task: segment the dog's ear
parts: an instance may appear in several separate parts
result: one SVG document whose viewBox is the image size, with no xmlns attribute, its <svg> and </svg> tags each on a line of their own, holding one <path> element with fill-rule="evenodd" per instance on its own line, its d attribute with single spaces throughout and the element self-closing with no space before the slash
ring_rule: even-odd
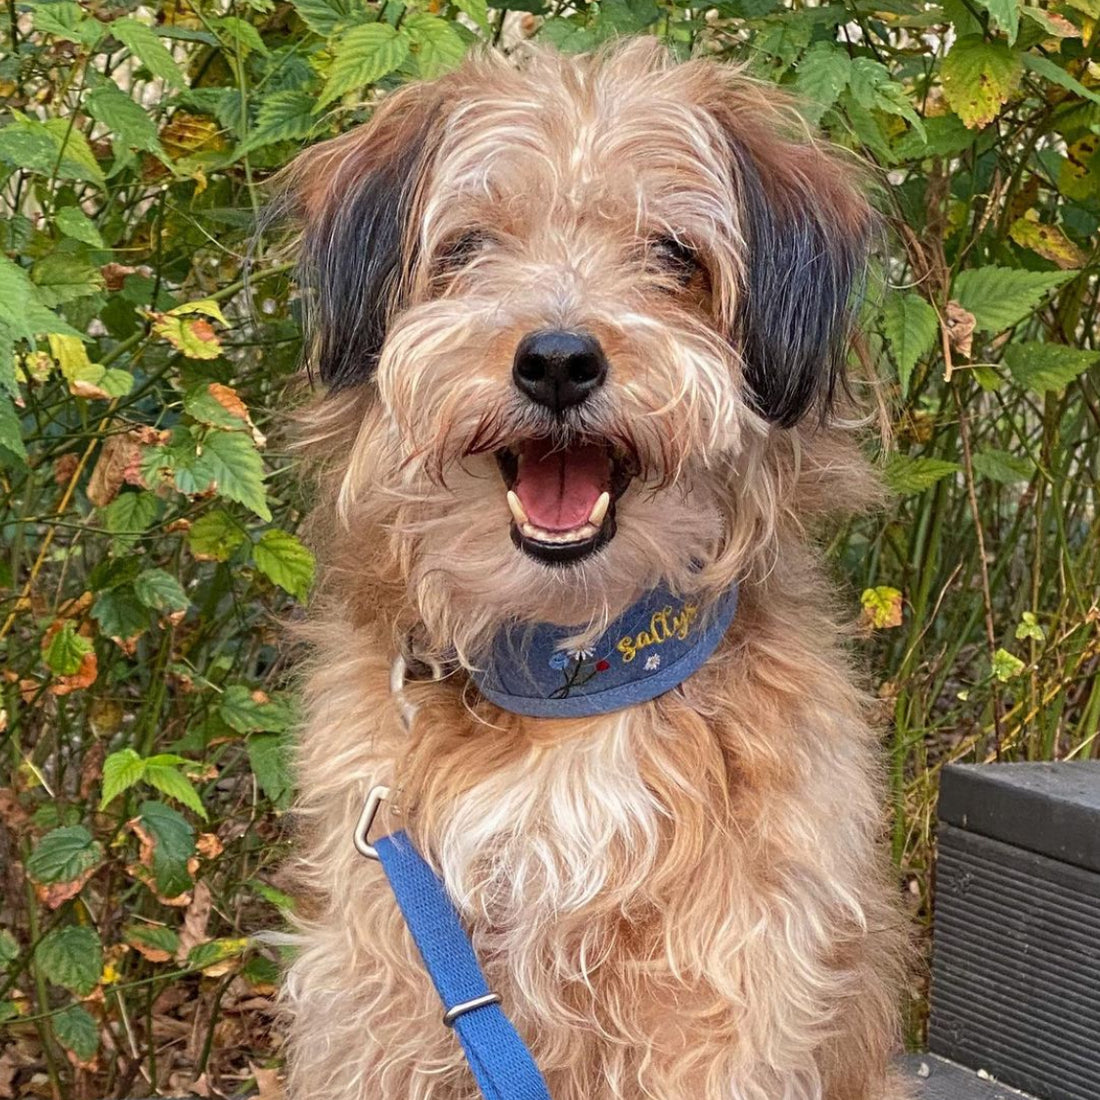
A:
<svg viewBox="0 0 1100 1100">
<path fill-rule="evenodd" d="M 288 168 L 281 182 L 285 201 L 301 225 L 299 278 L 306 301 L 308 363 L 332 391 L 369 381 L 377 365 L 389 320 L 399 301 L 415 252 L 415 214 L 435 145 L 441 113 L 439 92 L 432 85 L 414 85 L 388 96 L 368 124 L 307 150 Z"/>
<path fill-rule="evenodd" d="M 874 218 L 856 167 L 813 138 L 797 120 L 793 107 L 775 91 L 735 77 L 713 109 L 725 135 L 740 205 L 741 233 L 745 240 L 744 277 L 731 336 L 743 359 L 746 379 L 760 413 L 785 429 L 793 426 L 815 406 L 824 417 L 843 378 L 856 298 L 862 286 Z"/>
</svg>

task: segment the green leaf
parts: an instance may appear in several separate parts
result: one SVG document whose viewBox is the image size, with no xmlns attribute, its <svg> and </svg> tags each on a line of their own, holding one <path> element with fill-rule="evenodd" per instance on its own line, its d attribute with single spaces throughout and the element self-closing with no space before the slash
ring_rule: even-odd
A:
<svg viewBox="0 0 1100 1100">
<path fill-rule="evenodd" d="M 67 252 L 55 251 L 45 256 L 32 267 L 31 276 L 38 289 L 39 299 L 47 306 L 54 306 L 97 293 L 103 289 L 104 281 L 99 268 Z"/>
<path fill-rule="evenodd" d="M 275 142 L 301 140 L 310 136 L 317 122 L 314 112 L 316 105 L 316 96 L 300 90 L 285 90 L 268 95 L 259 110 L 255 127 L 248 136 L 247 148 L 255 148 Z"/>
<path fill-rule="evenodd" d="M 998 333 L 1016 324 L 1031 314 L 1048 292 L 1075 276 L 1074 271 L 1038 272 L 990 266 L 962 271 L 955 277 L 952 287 L 952 297 L 965 309 L 974 315 L 978 329 Z"/>
<path fill-rule="evenodd" d="M 852 60 L 849 79 L 850 90 L 856 102 L 867 111 L 876 110 L 887 114 L 904 117 L 921 137 L 925 136 L 923 121 L 914 108 L 905 89 L 891 79 L 890 73 L 886 66 L 870 58 L 861 56 Z"/>
<path fill-rule="evenodd" d="M 155 521 L 160 508 L 158 498 L 151 492 L 123 492 L 102 510 L 104 525 L 111 534 L 117 536 L 136 536 L 145 532 Z"/>
<path fill-rule="evenodd" d="M 888 462 L 884 472 L 885 481 L 893 491 L 903 495 L 910 495 L 922 492 L 944 478 L 956 474 L 960 468 L 957 463 L 931 458 L 913 458 L 906 455 L 896 454 Z"/>
<path fill-rule="evenodd" d="M 192 879 L 187 867 L 188 860 L 195 854 L 194 829 L 179 812 L 161 802 L 147 801 L 141 804 L 139 817 L 141 824 L 154 843 L 152 858 L 154 878 L 159 891 L 163 896 L 174 897 L 185 892 L 192 884 Z"/>
<path fill-rule="evenodd" d="M 1045 629 L 1038 623 L 1036 613 L 1026 610 L 1022 615 L 1021 621 L 1017 626 L 1015 632 L 1016 639 L 1021 640 L 1026 638 L 1041 642 L 1045 640 L 1046 636 Z"/>
<path fill-rule="evenodd" d="M 63 1047 L 74 1055 L 79 1062 L 86 1063 L 93 1059 L 99 1048 L 99 1028 L 93 1016 L 82 1005 L 72 1004 L 51 1017 L 54 1034 Z"/>
<path fill-rule="evenodd" d="M 437 16 L 421 13 L 413 13 L 406 18 L 402 28 L 412 39 L 410 49 L 416 59 L 420 76 L 424 79 L 431 79 L 451 70 L 461 62 L 465 54 L 466 44 L 450 22 Z M 602 18 L 610 0 L 603 0 L 600 9 Z"/>
<path fill-rule="evenodd" d="M 1001 682 L 1006 682 L 1018 675 L 1026 668 L 1025 662 L 1003 648 L 999 648 L 995 653 L 991 662 L 991 670 L 994 677 Z"/>
<path fill-rule="evenodd" d="M 82 335 L 50 311 L 42 302 L 38 291 L 25 271 L 0 252 L 0 320 L 15 336 L 25 338 L 32 342 L 38 333 L 62 334 L 78 338 Z"/>
<path fill-rule="evenodd" d="M 207 820 L 207 814 L 197 793 L 188 778 L 174 767 L 156 764 L 146 760 L 143 779 L 169 797 L 185 805 L 203 819 Z"/>
<path fill-rule="evenodd" d="M 168 961 L 174 957 L 179 947 L 179 935 L 173 929 L 159 925 L 139 923 L 125 925 L 122 931 L 122 936 L 125 942 L 137 948 L 143 956 L 154 961 Z"/>
<path fill-rule="evenodd" d="M 61 156 L 61 167 L 57 174 L 63 178 L 85 179 L 103 187 L 105 178 L 94 153 L 82 130 L 72 126 L 68 117 L 49 118 L 41 124 L 46 131 L 52 135 Z"/>
<path fill-rule="evenodd" d="M 236 16 L 226 15 L 217 19 L 213 24 L 223 33 L 219 36 L 222 43 L 244 58 L 251 52 L 270 55 L 270 51 L 264 42 L 257 28 L 250 23 Z"/>
<path fill-rule="evenodd" d="M 59 675 L 72 675 L 79 671 L 85 656 L 93 650 L 93 642 L 77 633 L 76 626 L 72 620 L 65 620 L 60 628 L 53 635 L 47 645 L 44 654 L 46 663 L 53 672 Z"/>
<path fill-rule="evenodd" d="M 5 394 L 0 396 L 0 446 L 12 455 L 21 464 L 26 464 L 27 454 L 22 438 L 22 428 L 19 415 L 10 397 Z"/>
<path fill-rule="evenodd" d="M 1078 96 L 1100 104 L 1100 93 L 1083 85 L 1064 69 L 1048 58 L 1037 54 L 1028 53 L 1023 55 L 1023 63 L 1030 70 L 1036 73 L 1048 81 L 1061 87 Z"/>
<path fill-rule="evenodd" d="M 992 448 L 987 448 L 974 453 L 972 463 L 975 472 L 985 477 L 1003 484 L 1010 484 L 1029 481 L 1035 472 L 1034 464 L 1030 460 L 1019 457 L 1009 452 Z"/>
<path fill-rule="evenodd" d="M 0 163 L 48 177 L 79 180 L 100 185 L 104 183 L 103 174 L 79 130 L 69 135 L 71 144 L 62 145 L 62 140 L 49 124 L 17 114 L 16 120 L 0 129 Z M 84 149 L 88 151 L 91 161 L 82 156 Z M 79 135 L 79 142 L 73 135 Z"/>
<path fill-rule="evenodd" d="M 32 880 L 41 885 L 72 882 L 79 879 L 99 864 L 103 854 L 102 847 L 93 838 L 90 832 L 81 824 L 53 829 L 41 838 L 26 861 L 26 872 Z"/>
<path fill-rule="evenodd" d="M 106 758 L 103 768 L 103 790 L 99 806 L 101 812 L 120 794 L 136 785 L 142 779 L 145 769 L 145 762 L 133 748 L 127 747 L 111 754 Z"/>
<path fill-rule="evenodd" d="M 104 33 L 104 28 L 98 21 L 85 15 L 80 6 L 72 0 L 53 0 L 47 3 L 36 3 L 32 6 L 34 26 L 36 30 L 92 48 L 96 45 Z"/>
<path fill-rule="evenodd" d="M 1100 350 L 1079 349 L 1057 344 L 1029 342 L 1009 345 L 1004 350 L 1004 359 L 1017 383 L 1036 392 L 1062 390 L 1079 375 L 1100 361 Z"/>
<path fill-rule="evenodd" d="M 1020 0 L 978 0 L 979 5 L 987 10 L 994 25 L 1005 33 L 1009 46 L 1015 43 L 1018 34 L 1020 19 Z"/>
<path fill-rule="evenodd" d="M 63 987 L 81 996 L 89 995 L 98 985 L 103 969 L 102 947 L 98 936 L 92 928 L 81 925 L 69 925 L 49 931 L 39 943 L 35 951 L 35 960 L 45 977 L 52 983 Z"/>
<path fill-rule="evenodd" d="M 181 88 L 185 86 L 183 74 L 155 31 L 145 24 L 131 18 L 125 17 L 110 22 L 110 31 L 112 35 L 130 49 L 153 75 L 162 79 L 173 88 Z"/>
<path fill-rule="evenodd" d="M 481 30 L 487 34 L 490 32 L 487 0 L 454 0 L 455 7 L 474 21 Z"/>
<path fill-rule="evenodd" d="M 818 43 L 809 50 L 798 64 L 795 86 L 796 91 L 808 101 L 803 112 L 812 124 L 817 124 L 827 109 L 833 105 L 849 81 L 851 66 L 850 58 L 845 51 L 830 43 Z"/>
<path fill-rule="evenodd" d="M 600 42 L 610 38 L 641 33 L 658 19 L 661 13 L 654 0 L 601 0 L 594 29 Z"/>
<path fill-rule="evenodd" d="M 194 475 L 206 486 L 212 484 L 219 495 L 244 505 L 265 521 L 272 519 L 267 503 L 263 481 L 264 475 L 262 460 L 251 438 L 244 432 L 211 431 L 204 438 L 200 455 L 194 466 Z"/>
<path fill-rule="evenodd" d="M 141 603 L 152 610 L 168 614 L 186 610 L 190 605 L 190 601 L 179 581 L 164 570 L 157 568 L 152 568 L 141 572 L 133 582 L 134 592 Z"/>
<path fill-rule="evenodd" d="M 139 635 L 150 627 L 150 613 L 137 598 L 131 586 L 127 584 L 103 590 L 97 595 L 90 614 L 98 623 L 103 633 L 109 637 L 125 640 Z"/>
<path fill-rule="evenodd" d="M 924 119 L 925 135 L 912 129 L 900 139 L 895 147 L 898 157 L 904 160 L 935 156 L 946 157 L 955 156 L 972 146 L 977 139 L 976 133 L 968 128 L 955 113 Z"/>
<path fill-rule="evenodd" d="M 266 731 L 271 732 L 284 732 L 294 720 L 293 710 L 280 698 L 270 699 L 262 692 L 252 690 L 243 685 L 235 684 L 224 689 L 218 713 L 230 728 L 242 733 Z"/>
<path fill-rule="evenodd" d="M 312 31 L 325 38 L 330 37 L 339 25 L 348 21 L 349 16 L 346 8 L 342 3 L 323 0 L 292 0 L 293 6 L 301 19 Z"/>
<path fill-rule="evenodd" d="M 123 92 L 111 82 L 96 89 L 85 99 L 85 107 L 90 115 L 105 126 L 126 147 L 151 152 L 163 157 L 164 153 L 159 138 L 156 124 L 146 109 Z"/>
<path fill-rule="evenodd" d="M 201 560 L 226 561 L 247 539 L 245 528 L 222 509 L 216 509 L 205 514 L 195 521 L 188 533 L 188 542 L 192 553 Z"/>
<path fill-rule="evenodd" d="M 44 122 L 13 111 L 14 121 L 0 129 L 0 162 L 44 176 L 85 181 L 102 186 L 105 181 L 103 173 L 83 133 L 70 125 L 67 119 L 59 117 Z"/>
<path fill-rule="evenodd" d="M 891 294 L 885 302 L 882 313 L 883 332 L 893 352 L 897 363 L 902 394 L 907 392 L 912 371 L 917 362 L 932 349 L 939 327 L 936 312 L 927 301 L 917 294 L 909 292 Z"/>
<path fill-rule="evenodd" d="M 314 558 L 311 552 L 293 535 L 285 531 L 275 528 L 265 532 L 253 548 L 253 554 L 256 565 L 267 578 L 303 603 L 307 599 L 314 577 Z"/>
<path fill-rule="evenodd" d="M 249 736 L 247 746 L 251 768 L 263 792 L 280 811 L 289 808 L 293 792 L 293 777 L 290 766 L 291 748 L 284 734 L 268 733 L 260 733 Z"/>
<path fill-rule="evenodd" d="M 12 934 L 7 929 L 0 929 L 0 968 L 6 967 L 19 956 L 20 950 L 19 945 Z"/>
<path fill-rule="evenodd" d="M 1021 55 L 1002 42 L 985 40 L 977 35 L 967 35 L 957 40 L 943 62 L 941 77 L 947 102 L 971 129 L 983 127 L 993 120 L 1019 85 L 1023 69 Z"/>
<path fill-rule="evenodd" d="M 353 89 L 363 89 L 399 67 L 409 54 L 410 38 L 385 23 L 370 23 L 354 27 L 339 37 L 334 47 L 332 63 L 325 86 L 317 106 L 322 107 Z"/>
<path fill-rule="evenodd" d="M 100 249 L 105 247 L 103 240 L 96 226 L 79 207 L 72 206 L 61 208 L 55 215 L 55 223 L 62 234 L 70 238 Z"/>
</svg>

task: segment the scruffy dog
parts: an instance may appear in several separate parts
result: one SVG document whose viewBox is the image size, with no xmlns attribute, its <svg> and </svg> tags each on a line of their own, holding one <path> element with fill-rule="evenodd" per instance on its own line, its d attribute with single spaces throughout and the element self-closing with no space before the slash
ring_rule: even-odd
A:
<svg viewBox="0 0 1100 1100">
<path fill-rule="evenodd" d="M 780 94 L 713 62 L 674 63 L 652 39 L 579 58 L 534 50 L 522 65 L 485 54 L 435 82 L 409 86 L 386 98 L 368 125 L 307 151 L 288 172 L 285 194 L 302 221 L 303 279 L 311 309 L 309 356 L 328 390 L 306 413 L 309 443 L 323 464 L 313 530 L 324 572 L 308 631 L 313 648 L 299 761 L 303 947 L 288 976 L 290 1092 L 298 1100 L 470 1100 L 478 1092 L 379 866 L 358 855 L 351 840 L 367 791 L 378 782 L 393 788 L 372 835 L 404 827 L 447 885 L 490 982 L 559 1100 L 883 1100 L 903 1093 L 890 1074 L 901 936 L 878 850 L 881 799 L 874 734 L 837 638 L 821 557 L 806 522 L 871 501 L 875 485 L 831 410 L 873 219 L 851 165 L 809 136 Z M 604 675 L 616 687 L 592 714 L 587 693 Z M 700 667 L 682 678 L 670 656 L 678 645 Z M 528 676 L 543 695 L 528 708 L 514 682 Z M 616 621 L 655 598 L 640 627 Z M 564 627 L 548 652 L 533 640 Z"/>
</svg>

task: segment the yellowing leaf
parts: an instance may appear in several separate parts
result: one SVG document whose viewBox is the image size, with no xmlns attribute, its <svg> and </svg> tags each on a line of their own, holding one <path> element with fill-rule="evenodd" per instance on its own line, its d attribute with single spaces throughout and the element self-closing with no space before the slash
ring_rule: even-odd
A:
<svg viewBox="0 0 1100 1100">
<path fill-rule="evenodd" d="M 1015 637 L 1020 640 L 1027 638 L 1040 642 L 1044 641 L 1046 637 L 1044 629 L 1038 622 L 1034 612 L 1027 611 L 1023 613 L 1021 622 L 1016 626 Z"/>
<path fill-rule="evenodd" d="M 92 366 L 83 342 L 79 337 L 57 334 L 47 336 L 50 350 L 63 375 L 70 383 L 84 371 L 89 370 Z"/>
<path fill-rule="evenodd" d="M 196 386 L 184 396 L 184 408 L 195 419 L 210 426 L 232 430 L 250 430 L 257 447 L 266 445 L 266 439 L 253 423 L 247 407 L 234 388 L 217 382 Z"/>
<path fill-rule="evenodd" d="M 160 131 L 160 140 L 164 149 L 172 160 L 177 160 L 200 153 L 221 152 L 226 148 L 226 142 L 216 121 L 210 118 L 177 111 L 170 122 Z"/>
<path fill-rule="evenodd" d="M 184 316 L 194 314 L 199 314 L 214 319 L 224 326 L 229 328 L 229 322 L 225 317 L 218 304 L 214 299 L 207 298 L 188 302 L 174 308 L 168 312 L 168 316 Z"/>
<path fill-rule="evenodd" d="M 192 317 L 152 312 L 154 333 L 169 342 L 188 358 L 204 360 L 216 359 L 221 353 L 221 342 L 209 321 L 201 317 Z"/>
<path fill-rule="evenodd" d="M 888 586 L 878 586 L 864 590 L 861 596 L 862 613 L 861 622 L 867 629 L 888 629 L 902 625 L 902 595 L 899 590 Z"/>
<path fill-rule="evenodd" d="M 969 128 L 978 129 L 991 122 L 1019 85 L 1023 69 L 1021 55 L 1002 42 L 985 40 L 977 35 L 967 35 L 957 40 L 944 61 L 941 73 L 945 97 L 950 105 Z"/>
<path fill-rule="evenodd" d="M 1081 268 L 1085 263 L 1087 258 L 1082 250 L 1067 237 L 1058 227 L 1041 223 L 1035 211 L 1029 211 L 1024 216 L 1013 223 L 1009 231 L 1010 236 L 1015 242 L 1054 263 L 1063 270 Z"/>
<path fill-rule="evenodd" d="M 995 653 L 991 662 L 991 670 L 994 677 L 1001 682 L 1006 682 L 1020 674 L 1026 666 L 1024 661 L 1000 647 Z"/>
</svg>

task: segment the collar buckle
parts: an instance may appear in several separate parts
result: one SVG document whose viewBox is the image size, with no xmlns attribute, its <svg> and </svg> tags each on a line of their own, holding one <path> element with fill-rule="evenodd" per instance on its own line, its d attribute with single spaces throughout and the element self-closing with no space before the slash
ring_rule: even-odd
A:
<svg viewBox="0 0 1100 1100">
<path fill-rule="evenodd" d="M 366 858 L 378 861 L 379 856 L 374 846 L 370 844 L 368 836 L 381 805 L 390 795 L 390 787 L 383 785 L 377 785 L 372 787 L 367 795 L 353 834 L 353 842 L 357 851 Z"/>
</svg>

